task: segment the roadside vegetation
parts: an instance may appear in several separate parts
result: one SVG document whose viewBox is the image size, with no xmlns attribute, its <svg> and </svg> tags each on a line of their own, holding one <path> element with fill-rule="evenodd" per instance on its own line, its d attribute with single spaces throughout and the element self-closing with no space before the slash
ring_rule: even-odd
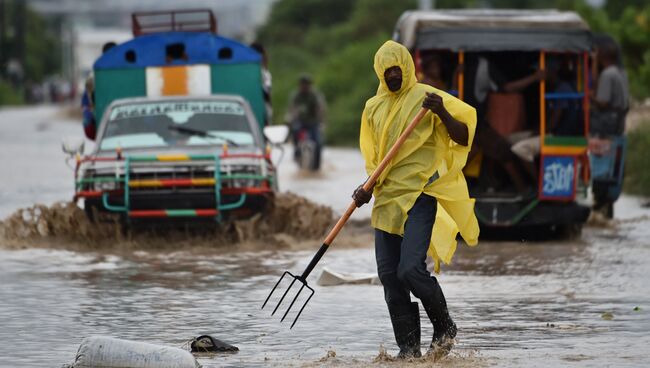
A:
<svg viewBox="0 0 650 368">
<path fill-rule="evenodd" d="M 0 77 L 0 105 L 21 105 L 24 101 L 22 94 L 19 90 L 15 89 L 9 82 L 5 81 Z"/>
<path fill-rule="evenodd" d="M 22 0 L 6 0 L 0 2 L 0 105 L 11 105 L 22 104 L 26 99 L 26 95 L 30 88 L 45 81 L 47 77 L 59 73 L 61 68 L 61 43 L 58 30 L 60 26 L 60 19 L 45 19 L 30 9 L 27 2 Z M 21 72 L 15 69 L 17 65 Z"/>
<path fill-rule="evenodd" d="M 628 133 L 628 147 L 626 160 L 625 177 L 625 191 L 629 193 L 643 196 L 650 197 L 650 162 L 648 159 L 648 152 L 650 149 L 650 122 L 646 122 L 635 129 Z"/>
</svg>

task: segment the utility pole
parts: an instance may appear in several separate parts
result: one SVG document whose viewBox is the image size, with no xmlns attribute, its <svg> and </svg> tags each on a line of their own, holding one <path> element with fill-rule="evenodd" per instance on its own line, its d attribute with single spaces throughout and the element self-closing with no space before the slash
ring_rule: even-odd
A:
<svg viewBox="0 0 650 368">
<path fill-rule="evenodd" d="M 0 0 L 0 77 L 2 77 L 5 72 L 5 68 L 7 59 L 7 55 L 6 55 L 8 47 L 7 46 L 7 21 L 8 17 L 6 15 L 6 4 L 5 0 Z"/>
<path fill-rule="evenodd" d="M 418 0 L 419 6 L 418 5 L 419 10 L 431 10 L 435 8 L 435 0 Z"/>
<path fill-rule="evenodd" d="M 14 45 L 15 49 L 14 51 L 15 55 L 14 56 L 18 61 L 23 69 L 25 68 L 26 64 L 26 39 L 25 35 L 26 9 L 26 3 L 23 1 L 15 1 L 14 4 L 14 21 L 15 33 L 14 38 L 15 42 Z"/>
</svg>

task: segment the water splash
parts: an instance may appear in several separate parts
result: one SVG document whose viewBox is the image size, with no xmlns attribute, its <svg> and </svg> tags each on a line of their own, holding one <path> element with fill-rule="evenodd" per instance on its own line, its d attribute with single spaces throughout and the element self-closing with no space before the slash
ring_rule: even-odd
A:
<svg viewBox="0 0 650 368">
<path fill-rule="evenodd" d="M 248 249 L 261 245 L 266 249 L 270 246 L 281 248 L 301 247 L 305 240 L 312 240 L 322 236 L 333 223 L 333 210 L 329 207 L 317 204 L 293 193 L 282 193 L 277 195 L 273 206 L 265 212 L 257 214 L 250 218 L 197 229 L 137 229 L 125 231 L 116 217 L 113 221 L 97 223 L 90 222 L 82 209 L 72 202 L 59 202 L 49 206 L 38 204 L 28 208 L 19 209 L 0 223 L 0 247 L 9 248 L 25 248 L 34 247 L 63 248 L 77 250 L 90 250 L 126 248 L 131 249 L 157 249 L 189 247 L 210 247 L 243 246 Z"/>
</svg>

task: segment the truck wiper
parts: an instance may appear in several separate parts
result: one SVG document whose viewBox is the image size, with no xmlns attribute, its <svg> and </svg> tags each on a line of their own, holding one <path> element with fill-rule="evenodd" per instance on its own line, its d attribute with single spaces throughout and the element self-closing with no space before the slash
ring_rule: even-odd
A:
<svg viewBox="0 0 650 368">
<path fill-rule="evenodd" d="M 207 137 L 220 139 L 235 147 L 239 147 L 239 144 L 232 140 L 226 137 L 209 132 L 201 130 L 173 125 L 168 125 L 168 129 L 184 134 L 198 136 L 203 137 Z"/>
</svg>

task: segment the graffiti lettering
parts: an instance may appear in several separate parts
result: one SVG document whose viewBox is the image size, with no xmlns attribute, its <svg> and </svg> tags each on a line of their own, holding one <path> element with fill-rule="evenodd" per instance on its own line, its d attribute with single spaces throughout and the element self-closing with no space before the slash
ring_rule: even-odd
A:
<svg viewBox="0 0 650 368">
<path fill-rule="evenodd" d="M 547 195 L 571 195 L 573 188 L 574 167 L 572 163 L 563 164 L 559 162 L 554 162 L 544 166 L 544 179 L 543 192 Z"/>
</svg>

